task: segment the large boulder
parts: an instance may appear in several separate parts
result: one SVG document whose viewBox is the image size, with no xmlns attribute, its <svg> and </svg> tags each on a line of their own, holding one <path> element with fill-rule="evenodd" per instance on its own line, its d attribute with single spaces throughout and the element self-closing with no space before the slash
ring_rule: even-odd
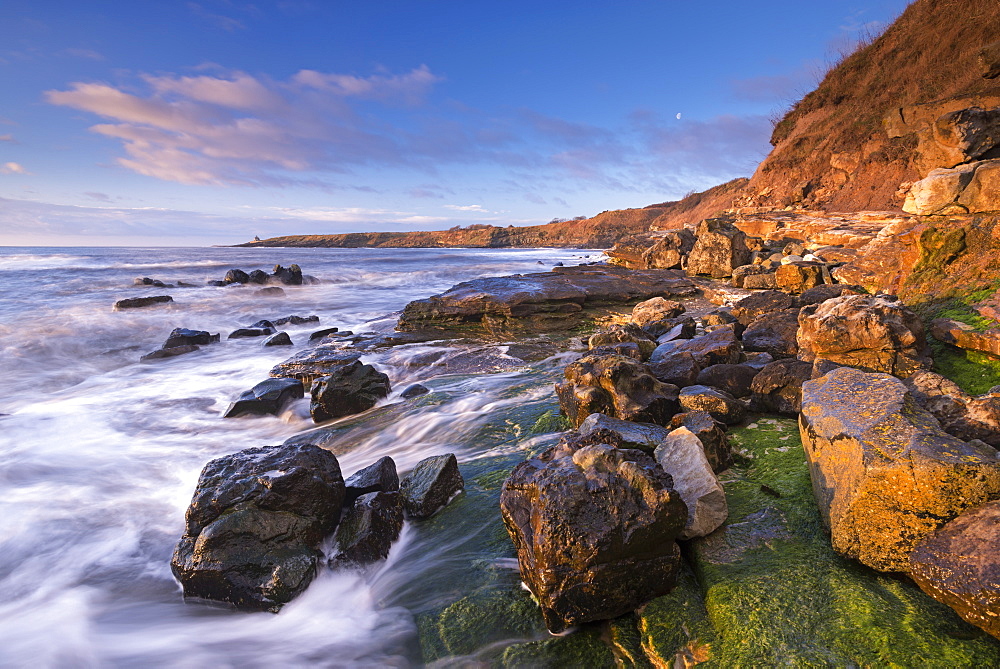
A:
<svg viewBox="0 0 1000 669">
<path fill-rule="evenodd" d="M 685 312 L 685 307 L 679 302 L 661 297 L 655 297 L 639 303 L 633 307 L 631 321 L 641 327 L 654 323 L 679 316 Z"/>
<path fill-rule="evenodd" d="M 728 518 L 728 508 L 725 493 L 714 472 L 705 454 L 705 448 L 697 436 L 685 427 L 679 427 L 670 432 L 655 451 L 654 456 L 665 472 L 670 475 L 674 487 L 688 509 L 688 518 L 683 531 L 678 536 L 679 540 L 709 535 Z"/>
<path fill-rule="evenodd" d="M 185 530 L 171 560 L 171 569 L 182 585 L 185 596 L 227 602 L 240 609 L 276 611 L 310 584 L 322 555 L 318 546 L 337 527 L 345 489 L 337 459 L 328 451 L 309 444 L 256 447 L 212 460 L 203 469 L 186 516 Z"/>
<path fill-rule="evenodd" d="M 857 367 L 868 371 L 883 372 L 904 377 L 930 365 L 923 327 L 920 318 L 895 298 L 888 296 L 847 295 L 801 308 L 798 319 L 799 325 L 797 339 L 800 359 L 811 362 L 819 358 L 842 365 Z"/>
<path fill-rule="evenodd" d="M 746 244 L 746 235 L 727 219 L 705 219 L 698 224 L 695 232 L 697 239 L 688 257 L 687 272 L 691 274 L 702 274 L 718 278 L 730 277 L 734 268 L 750 263 L 751 253 Z"/>
<path fill-rule="evenodd" d="M 684 351 L 660 358 L 657 362 L 649 364 L 649 368 L 654 377 L 665 383 L 674 385 L 680 388 L 697 383 L 697 378 L 700 373 L 701 368 L 692 354 Z"/>
<path fill-rule="evenodd" d="M 578 449 L 562 444 L 516 466 L 501 490 L 501 514 L 517 551 L 522 579 L 539 603 L 548 630 L 556 634 L 575 624 L 613 618 L 636 609 L 639 605 L 674 588 L 681 555 L 675 540 L 686 525 L 687 510 L 669 477 L 653 458 L 639 451 L 597 444 Z"/>
<path fill-rule="evenodd" d="M 619 355 L 587 356 L 567 366 L 564 371 L 565 381 L 555 386 L 563 413 L 567 415 L 574 427 L 578 427 L 591 413 L 602 413 L 625 420 L 663 424 L 677 411 L 677 387 L 660 381 L 653 376 L 649 367 L 633 359 Z"/>
<path fill-rule="evenodd" d="M 606 329 L 592 335 L 587 342 L 590 349 L 607 346 L 632 343 L 636 345 L 640 355 L 639 359 L 646 360 L 656 347 L 656 343 L 637 325 L 633 323 L 611 325 Z"/>
<path fill-rule="evenodd" d="M 646 267 L 650 269 L 674 269 L 681 268 L 683 259 L 690 253 L 696 242 L 695 234 L 689 229 L 684 228 L 677 230 L 668 231 L 641 255 Z"/>
<path fill-rule="evenodd" d="M 337 367 L 327 376 L 319 378 L 313 385 L 311 391 L 310 414 L 315 422 L 320 423 L 331 419 L 363 412 L 371 408 L 392 391 L 388 376 L 369 365 L 362 364 L 358 359 L 351 363 Z"/>
<path fill-rule="evenodd" d="M 726 392 L 737 398 L 749 396 L 751 392 L 751 384 L 759 370 L 746 365 L 721 364 L 712 365 L 701 370 L 696 380 L 696 384 L 712 387 Z"/>
<path fill-rule="evenodd" d="M 304 397 L 304 391 L 302 382 L 293 378 L 271 378 L 255 385 L 252 389 L 242 393 L 227 409 L 224 413 L 224 418 L 237 417 L 245 415 L 277 415 L 289 401 Z"/>
<path fill-rule="evenodd" d="M 924 592 L 951 607 L 966 621 L 981 628 L 995 637 L 1000 638 L 1000 534 L 996 530 L 1000 523 L 1000 502 L 993 501 L 965 512 L 925 537 L 915 548 L 909 558 L 909 574 Z"/>
<path fill-rule="evenodd" d="M 802 384 L 812 377 L 813 364 L 792 358 L 786 358 L 769 363 L 760 370 L 751 383 L 751 410 L 761 413 L 774 413 L 791 416 L 797 416 L 801 408 Z"/>
<path fill-rule="evenodd" d="M 796 261 L 782 264 L 775 269 L 775 282 L 779 290 L 789 293 L 798 294 L 824 283 L 824 267 L 821 263 L 806 261 Z"/>
<path fill-rule="evenodd" d="M 279 264 L 274 266 L 272 274 L 275 280 L 286 285 L 301 285 L 303 282 L 303 277 L 301 269 L 297 264 L 293 264 L 286 268 Z"/>
<path fill-rule="evenodd" d="M 667 428 L 652 424 L 620 420 L 600 413 L 595 413 L 587 417 L 579 427 L 577 431 L 580 435 L 585 436 L 598 433 L 605 435 L 609 432 L 615 435 L 613 439 L 607 439 L 603 443 L 608 443 L 617 447 L 641 450 L 649 454 L 653 453 L 657 446 L 661 444 L 670 432 Z"/>
<path fill-rule="evenodd" d="M 924 178 L 913 183 L 907 194 L 902 208 L 904 212 L 919 215 L 927 215 L 964 212 L 964 208 L 957 205 L 958 197 L 971 181 L 975 170 L 975 165 L 961 165 L 956 168 L 935 168 Z"/>
<path fill-rule="evenodd" d="M 364 494 L 357 498 L 346 510 L 335 534 L 335 552 L 330 561 L 331 566 L 370 564 L 384 559 L 388 556 L 392 543 L 398 538 L 403 525 L 403 506 L 401 494 L 397 492 L 383 492 L 379 491 Z"/>
<path fill-rule="evenodd" d="M 960 348 L 985 352 L 995 356 L 1000 356 L 1000 329 L 990 329 L 983 332 L 978 331 L 968 324 L 945 318 L 940 318 L 930 321 L 930 333 L 937 340 Z"/>
<path fill-rule="evenodd" d="M 825 523 L 830 529 L 834 550 L 880 571 L 907 571 L 910 552 L 921 539 L 964 510 L 1000 496 L 1000 457 L 995 450 L 979 442 L 965 442 L 943 432 L 935 418 L 918 406 L 902 381 L 890 375 L 843 367 L 803 384 L 800 430 L 809 465 L 814 493 Z"/>
<path fill-rule="evenodd" d="M 794 357 L 798 352 L 799 308 L 793 308 L 762 315 L 757 318 L 747 326 L 742 335 L 742 345 L 745 351 L 752 352 L 766 352 L 776 359 L 787 357 Z"/>
<path fill-rule="evenodd" d="M 394 492 L 399 490 L 399 479 L 394 460 L 388 456 L 384 456 L 374 463 L 356 472 L 345 480 L 345 504 L 352 504 L 354 500 L 363 495 L 375 492 Z"/>
<path fill-rule="evenodd" d="M 179 346 L 194 345 L 206 345 L 212 343 L 220 342 L 220 333 L 213 334 L 206 331 L 191 330 L 184 328 L 174 328 L 162 346 L 165 349 Z"/>
<path fill-rule="evenodd" d="M 464 481 L 458 468 L 457 460 L 454 454 L 438 455 L 420 461 L 400 482 L 399 487 L 406 515 L 418 519 L 428 518 L 446 505 L 453 497 L 464 489 Z"/>
<path fill-rule="evenodd" d="M 708 413 L 715 419 L 725 424 L 730 425 L 739 424 L 746 416 L 746 407 L 728 393 L 724 391 L 700 385 L 692 385 L 679 390 L 679 403 L 685 412 L 704 411 Z"/>
</svg>

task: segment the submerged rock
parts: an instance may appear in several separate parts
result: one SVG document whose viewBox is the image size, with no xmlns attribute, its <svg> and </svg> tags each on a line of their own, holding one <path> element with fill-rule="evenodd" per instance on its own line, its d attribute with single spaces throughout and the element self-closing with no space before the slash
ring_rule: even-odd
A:
<svg viewBox="0 0 1000 669">
<path fill-rule="evenodd" d="M 183 587 L 185 596 L 227 602 L 242 610 L 276 610 L 302 592 L 313 579 L 320 557 L 319 544 L 337 527 L 345 489 L 338 462 L 332 453 L 309 444 L 252 448 L 210 461 L 204 468 L 186 515 L 186 529 L 174 552 L 170 567 Z"/>
<path fill-rule="evenodd" d="M 160 359 L 170 358 L 200 350 L 200 346 L 193 345 L 183 345 L 160 349 L 144 355 L 140 357 L 140 362 L 148 362 Z"/>
<path fill-rule="evenodd" d="M 576 450 L 565 443 L 516 466 L 502 488 L 501 507 L 504 522 L 517 549 L 521 577 L 538 601 L 547 627 L 555 634 L 579 623 L 607 619 L 632 611 L 645 601 L 673 589 L 681 553 L 674 541 L 687 522 L 687 508 L 671 484 L 671 479 L 651 457 L 639 451 L 618 449 L 607 445 L 592 445 Z"/>
<path fill-rule="evenodd" d="M 272 378 L 259 383 L 249 390 L 244 392 L 231 404 L 224 414 L 225 418 L 247 415 L 277 415 L 289 401 L 304 397 L 303 383 L 297 379 L 287 378 Z"/>
<path fill-rule="evenodd" d="M 330 374 L 316 380 L 311 389 L 310 413 L 314 421 L 318 423 L 335 418 L 363 412 L 371 408 L 390 393 L 391 389 L 388 376 L 369 365 L 364 365 L 358 359 L 333 369 Z"/>
<path fill-rule="evenodd" d="M 173 302 L 172 296 L 149 296 L 147 297 L 129 298 L 116 301 L 114 305 L 114 310 L 117 311 L 128 309 L 149 307 Z"/>
<path fill-rule="evenodd" d="M 917 404 L 902 381 L 888 375 L 844 367 L 804 383 L 800 425 L 803 444 L 809 463 L 815 496 L 825 523 L 830 529 L 834 550 L 880 571 L 907 571 L 910 552 L 920 540 L 968 508 L 1000 496 L 1000 457 L 995 450 L 979 442 L 966 443 L 942 431 L 937 421 Z"/>
<path fill-rule="evenodd" d="M 205 345 L 218 342 L 220 341 L 220 333 L 212 334 L 207 331 L 192 330 L 184 328 L 174 328 L 161 348 L 165 349 L 187 345 Z"/>
<path fill-rule="evenodd" d="M 433 456 L 420 461 L 399 483 L 399 487 L 405 511 L 408 517 L 420 519 L 428 518 L 446 505 L 458 493 L 464 488 L 464 481 L 458 469 L 457 460 L 454 454 Z"/>
<path fill-rule="evenodd" d="M 273 335 L 263 342 L 263 346 L 267 347 L 276 346 L 290 346 L 294 344 L 287 332 L 282 331 Z"/>
</svg>

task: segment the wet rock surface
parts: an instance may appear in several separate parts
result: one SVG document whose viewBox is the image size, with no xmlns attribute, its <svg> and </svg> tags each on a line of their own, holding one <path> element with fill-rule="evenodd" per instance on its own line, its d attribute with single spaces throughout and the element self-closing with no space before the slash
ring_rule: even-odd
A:
<svg viewBox="0 0 1000 669">
<path fill-rule="evenodd" d="M 287 378 L 272 378 L 259 383 L 249 390 L 241 394 L 238 399 L 231 403 L 224 413 L 224 417 L 228 418 L 246 415 L 277 415 L 292 400 L 302 398 L 304 394 L 302 382 L 297 379 Z"/>
<path fill-rule="evenodd" d="M 681 389 L 679 393 L 679 403 L 685 412 L 704 411 L 708 413 L 715 419 L 727 425 L 737 424 L 745 418 L 746 412 L 746 407 L 727 392 L 701 385 L 693 385 Z"/>
<path fill-rule="evenodd" d="M 310 413 L 314 421 L 318 423 L 332 419 L 363 412 L 373 407 L 390 393 L 391 389 L 388 376 L 369 365 L 364 365 L 358 359 L 333 369 L 330 374 L 318 378 L 312 385 L 311 392 Z"/>
<path fill-rule="evenodd" d="M 504 522 L 516 547 L 522 578 L 538 601 L 548 630 L 558 633 L 575 624 L 612 618 L 630 611 L 651 598 L 669 591 L 674 585 L 681 555 L 674 540 L 687 522 L 687 509 L 660 466 L 649 456 L 638 451 L 617 449 L 606 445 L 587 446 L 578 450 L 563 444 L 516 466 L 502 488 L 501 507 Z"/>
<path fill-rule="evenodd" d="M 787 358 L 772 362 L 763 367 L 754 378 L 751 385 L 751 408 L 760 413 L 774 413 L 789 416 L 796 416 L 801 409 L 802 391 L 802 384 L 813 376 L 813 364 L 795 359 Z"/>
<path fill-rule="evenodd" d="M 465 483 L 459 471 L 455 454 L 437 455 L 420 461 L 398 484 L 407 517 L 419 519 L 428 518 L 447 505 L 451 498 L 463 490 Z"/>
<path fill-rule="evenodd" d="M 164 343 L 162 348 L 166 349 L 184 345 L 205 345 L 220 342 L 220 334 L 212 334 L 206 331 L 194 330 L 183 328 L 174 328 Z"/>
<path fill-rule="evenodd" d="M 161 305 L 173 302 L 172 296 L 147 296 L 149 297 L 128 298 L 116 301 L 114 305 L 114 310 L 116 311 Z"/>
<path fill-rule="evenodd" d="M 335 567 L 350 565 L 364 565 L 386 559 L 393 543 L 398 538 L 403 525 L 403 506 L 401 494 L 397 492 L 371 492 L 359 496 L 345 511 L 335 534 L 336 551 L 330 562 L 330 566 Z"/>
<path fill-rule="evenodd" d="M 331 453 L 311 445 L 289 446 L 283 445 L 249 449 L 208 462 L 201 474 L 195 493 L 186 515 L 186 529 L 174 552 L 171 569 L 182 585 L 186 596 L 225 602 L 242 609 L 275 611 L 299 594 L 313 579 L 320 556 L 319 544 L 338 525 L 344 493 L 344 484 L 336 458 Z"/>
<path fill-rule="evenodd" d="M 588 356 L 567 366 L 564 371 L 565 381 L 556 385 L 556 391 L 562 409 L 575 427 L 580 425 L 592 413 L 601 413 L 624 420 L 663 424 L 678 410 L 677 387 L 657 380 L 646 365 L 621 355 L 600 356 Z"/>
<path fill-rule="evenodd" d="M 902 382 L 892 376 L 843 367 L 803 384 L 801 434 L 811 473 L 816 501 L 831 533 L 834 550 L 881 571 L 906 571 L 910 552 L 927 535 L 968 508 L 1000 496 L 1000 455 L 986 444 L 965 442 L 945 433 L 931 415 L 919 407 Z"/>
<path fill-rule="evenodd" d="M 308 390 L 312 384 L 318 378 L 329 374 L 338 367 L 351 364 L 359 360 L 361 354 L 357 351 L 345 350 L 335 345 L 322 345 L 316 347 L 303 350 L 287 360 L 277 365 L 271 369 L 269 375 L 273 377 L 287 377 L 299 379 Z"/>
<path fill-rule="evenodd" d="M 375 492 L 393 492 L 399 490 L 399 478 L 394 460 L 388 456 L 384 456 L 374 463 L 356 472 L 345 480 L 345 505 L 352 504 L 355 499 L 362 495 Z"/>
</svg>

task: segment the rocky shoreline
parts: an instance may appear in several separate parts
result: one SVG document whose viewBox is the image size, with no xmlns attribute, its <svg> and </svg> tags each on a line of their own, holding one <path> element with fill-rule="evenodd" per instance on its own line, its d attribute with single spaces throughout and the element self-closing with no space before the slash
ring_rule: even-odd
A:
<svg viewBox="0 0 1000 669">
<path fill-rule="evenodd" d="M 1000 663 L 1000 644 L 959 617 L 995 636 L 988 525 L 1000 495 L 1000 387 L 975 395 L 937 372 L 923 319 L 896 296 L 841 281 L 851 272 L 817 253 L 819 242 L 751 237 L 730 220 L 713 220 L 645 255 L 671 259 L 676 268 L 635 269 L 597 264 L 467 282 L 404 308 L 394 334 L 317 330 L 308 347 L 270 371 L 272 376 L 237 398 L 227 415 L 277 411 L 290 400 L 307 395 L 316 427 L 275 446 L 248 449 L 206 464 L 171 565 L 187 597 L 214 600 L 244 609 L 276 611 L 306 588 L 320 568 L 352 568 L 385 560 L 404 525 L 434 537 L 478 521 L 487 529 L 472 558 L 442 583 L 445 603 L 416 611 L 422 661 L 461 656 L 498 666 L 688 666 L 708 661 L 723 666 L 773 661 L 908 665 L 950 656 L 959 665 Z M 362 353 L 430 340 L 449 341 L 456 352 L 445 372 L 528 368 L 556 353 L 576 351 L 548 398 L 505 417 L 510 454 L 463 462 L 454 455 L 430 457 L 400 477 L 387 456 L 345 480 L 336 458 L 407 403 L 433 401 L 426 387 L 414 386 L 386 405 L 392 390 L 384 373 L 359 361 Z M 940 319 L 930 330 L 950 347 L 960 341 Z M 900 620 L 885 620 L 870 611 L 899 611 Z M 972 567 L 956 567 L 978 545 Z"/>
</svg>

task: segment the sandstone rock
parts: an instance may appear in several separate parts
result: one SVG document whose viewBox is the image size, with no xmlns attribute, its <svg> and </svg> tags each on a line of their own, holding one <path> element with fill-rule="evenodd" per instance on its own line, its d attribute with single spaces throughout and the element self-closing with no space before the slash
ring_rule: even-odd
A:
<svg viewBox="0 0 1000 669">
<path fill-rule="evenodd" d="M 516 466 L 504 484 L 501 495 L 501 514 L 518 554 L 521 577 L 539 603 L 545 623 L 551 632 L 558 633 L 575 624 L 613 618 L 636 609 L 641 603 L 672 590 L 681 556 L 675 540 L 687 522 L 687 508 L 671 484 L 671 479 L 651 457 L 638 451 L 617 449 L 606 445 L 589 446 L 576 450 L 565 443 Z"/>
<path fill-rule="evenodd" d="M 730 277 L 734 268 L 748 264 L 750 260 L 750 252 L 746 245 L 746 235 L 735 227 L 728 219 L 707 219 L 700 222 L 696 229 L 696 241 L 688 257 L 687 270 L 689 274 L 703 274 L 718 278 Z"/>
<path fill-rule="evenodd" d="M 993 501 L 966 511 L 928 535 L 915 548 L 909 558 L 909 574 L 925 593 L 951 607 L 966 621 L 981 628 L 995 637 L 1000 638 L 1000 534 L 996 531 L 1000 522 L 1000 502 Z"/>
<path fill-rule="evenodd" d="M 746 280 L 752 277 L 773 274 L 773 271 L 769 268 L 759 264 L 748 264 L 734 268 L 732 272 L 732 285 L 736 287 L 745 288 L 754 287 L 746 285 Z"/>
<path fill-rule="evenodd" d="M 613 325 L 606 329 L 591 336 L 588 341 L 589 349 L 622 343 L 631 343 L 637 346 L 641 355 L 640 359 L 647 359 L 656 347 L 656 343 L 637 325 L 633 323 L 618 325 Z"/>
<path fill-rule="evenodd" d="M 957 203 L 959 196 L 972 179 L 975 169 L 974 165 L 962 165 L 954 169 L 944 168 L 933 169 L 925 178 L 913 183 L 908 192 L 902 208 L 904 212 L 919 215 L 930 215 L 940 213 L 954 213 L 959 210 Z M 959 209 L 963 212 L 967 210 L 963 207 Z"/>
<path fill-rule="evenodd" d="M 160 359 L 164 359 L 174 357 L 199 350 L 201 348 L 196 345 L 181 345 L 168 348 L 160 349 L 144 355 L 139 358 L 140 362 L 149 362 Z"/>
<path fill-rule="evenodd" d="M 983 47 L 977 54 L 977 59 L 981 74 L 983 78 L 992 79 L 1000 77 L 1000 42 L 993 42 Z"/>
<path fill-rule="evenodd" d="M 649 365 L 650 371 L 657 380 L 679 387 L 691 386 L 695 384 L 701 368 L 692 354 L 685 352 L 680 352 L 665 357 L 656 362 Z"/>
<path fill-rule="evenodd" d="M 722 327 L 709 333 L 687 340 L 679 340 L 665 343 L 656 347 L 650 357 L 649 364 L 654 365 L 663 361 L 667 358 L 682 353 L 690 353 L 702 368 L 715 364 L 734 364 L 739 363 L 742 355 L 742 347 L 735 334 L 735 329 L 731 325 Z"/>
<path fill-rule="evenodd" d="M 670 427 L 674 429 L 682 427 L 694 434 L 699 440 L 705 452 L 706 457 L 713 470 L 717 472 L 723 471 L 732 465 L 732 452 L 724 424 L 716 420 L 706 411 L 690 411 L 677 414 L 671 419 Z"/>
<path fill-rule="evenodd" d="M 459 471 L 455 454 L 433 456 L 420 461 L 398 484 L 407 517 L 419 519 L 428 518 L 445 506 L 453 497 L 464 489 L 464 480 Z"/>
<path fill-rule="evenodd" d="M 613 355 L 604 357 L 588 356 L 567 366 L 564 371 L 565 381 L 555 386 L 562 410 L 574 426 L 579 426 L 591 413 L 602 413 L 625 420 L 663 424 L 677 411 L 677 387 L 659 381 L 653 376 L 649 367 L 624 356 Z"/>
<path fill-rule="evenodd" d="M 916 315 L 896 299 L 888 296 L 849 295 L 831 299 L 820 304 L 803 307 L 798 317 L 799 327 L 797 338 L 800 359 L 810 362 L 822 358 L 838 364 L 905 377 L 929 365 L 922 323 Z"/>
<path fill-rule="evenodd" d="M 746 354 L 746 358 L 742 364 L 758 371 L 762 370 L 767 365 L 774 361 L 774 357 L 770 354 L 765 352 L 750 352 Z"/>
<path fill-rule="evenodd" d="M 881 571 L 906 571 L 910 552 L 919 541 L 964 510 L 1000 496 L 1000 455 L 984 444 L 966 443 L 943 432 L 934 418 L 918 406 L 901 381 L 887 374 L 871 373 L 845 367 L 804 383 L 800 427 L 816 498 L 836 551 Z"/>
<path fill-rule="evenodd" d="M 775 413 L 796 417 L 801 408 L 802 384 L 812 377 L 813 365 L 796 359 L 786 358 L 766 365 L 754 378 L 752 384 L 751 410 L 760 413 Z"/>
<path fill-rule="evenodd" d="M 702 324 L 707 328 L 716 326 L 733 324 L 739 322 L 732 312 L 732 307 L 723 307 L 714 310 L 701 317 Z"/>
<path fill-rule="evenodd" d="M 641 327 L 651 323 L 661 321 L 679 316 L 685 312 L 685 306 L 679 302 L 659 297 L 655 297 L 639 303 L 632 309 L 632 322 Z"/>
<path fill-rule="evenodd" d="M 354 500 L 364 494 L 379 492 L 394 492 L 399 490 L 399 480 L 394 460 L 388 456 L 384 456 L 374 463 L 356 472 L 345 481 L 345 494 L 344 505 L 352 505 Z"/>
<path fill-rule="evenodd" d="M 932 125 L 933 139 L 950 154 L 952 164 L 941 164 L 944 168 L 982 158 L 1000 143 L 1000 109 L 984 109 L 977 106 L 944 113 Z"/>
<path fill-rule="evenodd" d="M 212 334 L 206 331 L 201 331 L 191 330 L 184 328 L 174 328 L 161 348 L 167 349 L 178 346 L 191 345 L 205 345 L 220 342 L 220 334 Z"/>
<path fill-rule="evenodd" d="M 769 270 L 769 272 L 745 276 L 743 280 L 743 287 L 748 289 L 763 290 L 774 290 L 778 288 L 775 272 Z"/>
<path fill-rule="evenodd" d="M 783 264 L 775 270 L 775 280 L 779 290 L 790 293 L 798 294 L 824 283 L 823 265 L 819 263 L 802 261 Z"/>
<path fill-rule="evenodd" d="M 728 516 L 728 508 L 725 493 L 714 472 L 705 454 L 705 450 L 698 437 L 684 427 L 679 427 L 669 433 L 662 443 L 656 448 L 654 456 L 665 472 L 670 475 L 674 487 L 688 509 L 687 523 L 677 538 L 686 539 L 708 535 L 722 524 Z"/>
<path fill-rule="evenodd" d="M 586 418 L 576 431 L 581 435 L 586 436 L 599 431 L 607 431 L 615 434 L 616 438 L 612 441 L 603 442 L 620 448 L 637 449 L 651 455 L 671 431 L 655 424 L 619 420 L 603 414 L 595 413 Z"/>
<path fill-rule="evenodd" d="M 114 310 L 117 311 L 128 309 L 149 307 L 173 302 L 172 296 L 149 296 L 147 297 L 129 298 L 116 301 L 114 305 Z"/>
<path fill-rule="evenodd" d="M 943 318 L 933 320 L 930 324 L 930 333 L 937 340 L 960 348 L 985 352 L 995 356 L 1000 356 L 1000 329 L 991 329 L 984 332 L 978 332 L 971 326 L 961 322 Z"/>
<path fill-rule="evenodd" d="M 362 494 L 345 511 L 337 528 L 335 539 L 336 551 L 330 562 L 331 567 L 369 564 L 387 558 L 393 542 L 398 538 L 403 525 L 403 506 L 401 494 L 397 492 L 383 492 L 379 491 Z"/>
<path fill-rule="evenodd" d="M 224 414 L 225 418 L 247 415 L 277 415 L 289 401 L 304 397 L 303 384 L 298 379 L 286 378 L 271 378 L 255 385 L 252 389 L 242 393 L 229 407 Z"/>
<path fill-rule="evenodd" d="M 698 411 L 706 411 L 715 419 L 725 424 L 730 425 L 738 424 L 745 418 L 746 412 L 745 407 L 727 392 L 700 385 L 693 385 L 680 390 L 678 399 L 681 406 L 685 412 Z"/>
<path fill-rule="evenodd" d="M 287 360 L 273 367 L 269 373 L 270 377 L 289 377 L 301 380 L 305 388 L 309 389 L 314 381 L 320 377 L 329 374 L 338 367 L 351 364 L 360 359 L 360 353 L 345 351 L 335 346 L 318 346 L 314 348 L 303 350 Z"/>
<path fill-rule="evenodd" d="M 687 229 L 680 229 L 667 232 L 641 255 L 647 269 L 673 269 L 680 268 L 683 260 L 691 251 L 694 246 L 696 238 L 693 232 Z"/>
<path fill-rule="evenodd" d="M 864 292 L 860 287 L 843 284 L 820 284 L 808 289 L 804 291 L 797 297 L 797 306 L 803 306 L 820 303 L 832 298 L 839 297 L 845 294 L 861 294 Z"/>
<path fill-rule="evenodd" d="M 795 301 L 793 297 L 783 292 L 775 291 L 762 291 L 751 295 L 740 300 L 733 305 L 731 313 L 742 325 L 748 326 L 759 317 L 763 315 L 788 309 L 795 307 Z"/>
<path fill-rule="evenodd" d="M 644 355 L 638 344 L 631 342 L 624 342 L 599 346 L 589 350 L 589 355 L 592 355 L 601 357 L 611 355 L 619 355 L 631 358 L 637 361 L 641 362 L 648 357 L 648 347 L 647 350 L 647 355 Z"/>
<path fill-rule="evenodd" d="M 330 374 L 316 380 L 311 389 L 310 414 L 315 422 L 320 423 L 331 419 L 363 412 L 371 408 L 388 395 L 391 390 L 388 376 L 378 371 L 370 365 L 363 365 L 359 359 L 331 370 Z"/>
<path fill-rule="evenodd" d="M 971 213 L 995 211 L 1000 210 L 1000 160 L 989 160 L 976 163 L 975 171 L 969 184 L 962 192 L 958 199 L 958 203 Z"/>
<path fill-rule="evenodd" d="M 749 396 L 751 392 L 751 384 L 759 370 L 743 365 L 721 364 L 707 367 L 701 370 L 696 380 L 697 384 L 708 386 L 724 391 L 737 398 Z"/>
<path fill-rule="evenodd" d="M 795 356 L 798 352 L 798 344 L 797 339 L 799 324 L 799 308 L 793 308 L 760 316 L 747 327 L 742 336 L 742 344 L 745 351 L 766 352 L 776 359 Z"/>
<path fill-rule="evenodd" d="M 203 470 L 186 517 L 186 529 L 174 552 L 170 567 L 184 589 L 185 596 L 227 602 L 241 609 L 275 611 L 300 593 L 313 578 L 320 557 L 319 544 L 333 531 L 340 517 L 344 485 L 335 455 L 315 446 L 306 444 L 252 448 L 210 461 Z"/>
</svg>

